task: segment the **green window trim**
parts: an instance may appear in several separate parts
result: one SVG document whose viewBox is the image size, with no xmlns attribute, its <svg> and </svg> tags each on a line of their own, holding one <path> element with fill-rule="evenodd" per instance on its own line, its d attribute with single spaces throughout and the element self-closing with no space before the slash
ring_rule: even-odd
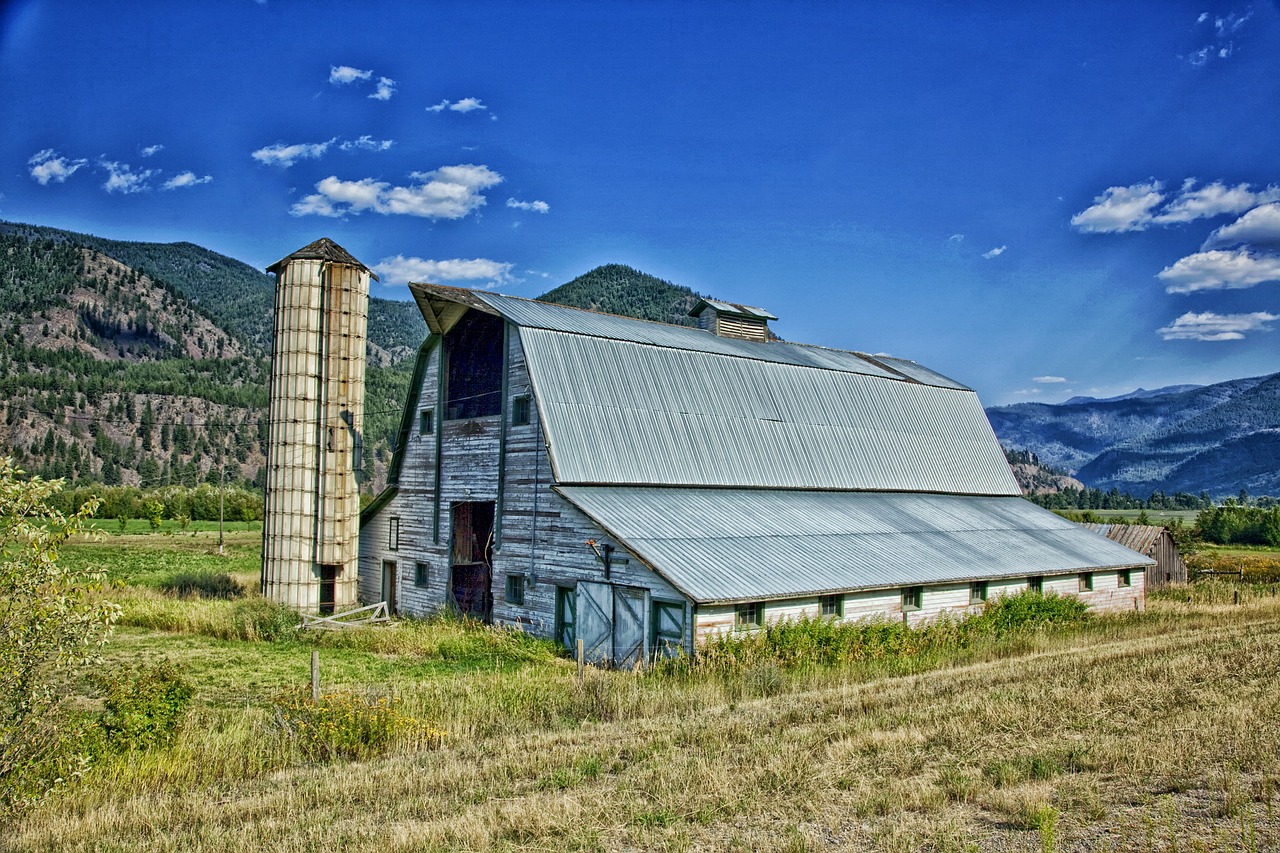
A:
<svg viewBox="0 0 1280 853">
<path fill-rule="evenodd" d="M 425 587 L 429 585 L 430 581 L 430 563 L 422 561 L 415 562 L 415 570 L 414 581 L 416 586 Z"/>
<path fill-rule="evenodd" d="M 1027 587 L 1028 591 L 1039 594 L 1043 594 L 1043 586 L 1044 580 L 1043 576 L 1032 576 L 1028 578 Z"/>
<path fill-rule="evenodd" d="M 514 397 L 512 403 L 511 426 L 522 426 L 530 424 L 531 420 L 531 401 L 529 396 L 525 395 Z"/>
<path fill-rule="evenodd" d="M 650 644 L 655 657 L 667 657 L 677 655 L 684 649 L 685 629 L 685 605 L 681 602 L 656 601 L 652 601 L 651 631 Z"/>
<path fill-rule="evenodd" d="M 1117 572 L 1117 586 L 1121 588 L 1132 587 L 1132 580 L 1131 569 L 1122 569 Z"/>
<path fill-rule="evenodd" d="M 911 612 L 918 611 L 922 608 L 923 598 L 923 586 L 914 586 L 902 588 L 901 608 L 903 612 Z"/>
<path fill-rule="evenodd" d="M 516 606 L 524 606 L 525 602 L 525 597 L 526 579 L 524 574 L 509 574 L 506 576 L 505 589 L 506 604 Z"/>
<path fill-rule="evenodd" d="M 844 614 L 844 596 L 841 594 L 832 594 L 819 597 L 819 612 L 821 617 L 829 617 L 842 618 Z"/>
<path fill-rule="evenodd" d="M 746 602 L 735 605 L 735 626 L 762 626 L 764 622 L 764 602 L 755 601 Z"/>
<path fill-rule="evenodd" d="M 1094 590 L 1094 578 L 1092 572 L 1084 572 L 1079 575 L 1079 592 L 1089 592 Z"/>
<path fill-rule="evenodd" d="M 560 644 L 571 651 L 575 651 L 576 639 L 576 591 L 574 587 L 567 587 L 561 586 L 556 588 L 555 629 L 555 635 Z"/>
<path fill-rule="evenodd" d="M 989 582 L 985 581 L 975 581 L 970 584 L 970 604 L 983 604 L 988 600 L 989 594 Z"/>
</svg>

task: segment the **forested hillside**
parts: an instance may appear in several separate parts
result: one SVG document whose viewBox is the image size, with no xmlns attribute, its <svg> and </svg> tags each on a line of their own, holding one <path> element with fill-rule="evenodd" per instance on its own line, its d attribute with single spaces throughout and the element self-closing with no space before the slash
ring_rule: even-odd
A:
<svg viewBox="0 0 1280 853">
<path fill-rule="evenodd" d="M 610 264 L 598 267 L 538 297 L 542 301 L 607 313 L 681 325 L 697 326 L 696 320 L 687 315 L 697 303 L 700 296 L 690 289 L 649 275 L 624 265 Z"/>
</svg>

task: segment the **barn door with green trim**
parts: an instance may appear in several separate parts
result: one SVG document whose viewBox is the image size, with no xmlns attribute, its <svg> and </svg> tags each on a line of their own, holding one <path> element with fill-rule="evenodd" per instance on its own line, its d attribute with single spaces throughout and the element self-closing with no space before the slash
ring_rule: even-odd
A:
<svg viewBox="0 0 1280 853">
<path fill-rule="evenodd" d="M 648 609 L 648 591 L 638 587 L 614 586 L 613 591 L 614 618 L 613 623 L 613 662 L 616 666 L 633 668 L 638 665 L 642 665 L 645 659 Z"/>
<path fill-rule="evenodd" d="M 576 596 L 577 638 L 583 642 L 585 661 L 591 663 L 611 663 L 613 654 L 613 589 L 611 585 L 600 583 L 578 582 Z"/>
</svg>

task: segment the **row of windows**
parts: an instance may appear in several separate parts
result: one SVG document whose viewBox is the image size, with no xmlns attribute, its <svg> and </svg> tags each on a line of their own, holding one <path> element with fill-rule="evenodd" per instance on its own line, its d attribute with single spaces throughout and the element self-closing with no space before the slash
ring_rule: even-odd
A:
<svg viewBox="0 0 1280 853">
<path fill-rule="evenodd" d="M 746 602 L 735 606 L 735 622 L 740 625 L 764 625 L 764 602 Z M 844 596 L 840 594 L 819 596 L 819 612 L 821 617 L 844 617 Z M 922 609 L 924 586 L 912 586 L 901 588 L 901 611 L 913 612 Z M 985 603 L 989 597 L 989 581 L 976 581 L 969 584 L 969 603 L 973 605 Z M 1094 572 L 1085 572 L 1078 575 L 1078 589 L 1082 592 L 1094 591 Z M 1043 593 L 1044 576 L 1032 576 L 1027 579 L 1027 590 L 1036 593 Z M 1132 586 L 1131 569 L 1117 571 L 1117 587 L 1124 588 Z"/>
<path fill-rule="evenodd" d="M 511 426 L 523 426 L 531 423 L 531 401 L 529 396 L 520 396 L 513 399 L 511 411 Z M 430 435 L 434 433 L 436 421 L 435 409 L 430 408 L 419 411 L 419 435 Z"/>
</svg>

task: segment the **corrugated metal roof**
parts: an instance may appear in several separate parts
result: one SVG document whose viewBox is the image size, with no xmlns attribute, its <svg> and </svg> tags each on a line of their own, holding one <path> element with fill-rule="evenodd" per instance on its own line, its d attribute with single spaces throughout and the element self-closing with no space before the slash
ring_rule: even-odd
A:
<svg viewBox="0 0 1280 853">
<path fill-rule="evenodd" d="M 1080 523 L 1080 526 L 1140 553 L 1149 554 L 1158 539 L 1166 533 L 1165 527 L 1154 525 L 1107 524 L 1095 523 Z"/>
<path fill-rule="evenodd" d="M 696 317 L 700 315 L 705 308 L 710 307 L 721 313 L 737 314 L 767 320 L 777 320 L 778 318 L 770 312 L 754 306 L 727 302 L 703 296 L 690 312 L 689 316 Z"/>
<path fill-rule="evenodd" d="M 1021 494 L 976 395 L 970 391 L 889 380 L 878 376 L 748 358 L 540 328 L 520 328 L 520 335 L 559 482 L 585 483 L 942 492 L 991 495 Z"/>
<path fill-rule="evenodd" d="M 1017 497 L 974 497 L 919 494 L 579 486 L 560 486 L 558 491 L 694 600 L 706 603 L 779 598 L 919 584 L 1040 575 L 1149 565 L 1152 561 Z"/>
</svg>

